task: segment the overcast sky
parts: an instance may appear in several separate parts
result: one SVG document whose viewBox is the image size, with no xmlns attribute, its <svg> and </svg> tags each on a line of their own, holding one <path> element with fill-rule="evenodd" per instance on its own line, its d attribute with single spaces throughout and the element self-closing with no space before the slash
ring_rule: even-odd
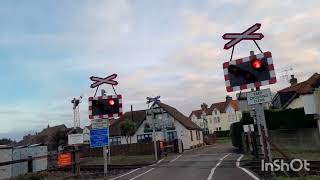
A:
<svg viewBox="0 0 320 180">
<path fill-rule="evenodd" d="M 24 1 L 0 1 L 0 79 L 2 83 L 0 98 L 0 137 L 20 138 L 24 133 L 37 131 L 48 125 L 52 126 L 60 124 L 73 125 L 71 98 L 84 95 L 84 100 L 81 105 L 81 125 L 88 125 L 87 98 L 95 93 L 90 88 L 89 77 L 93 75 L 101 77 L 117 72 L 119 84 L 116 88 L 117 92 L 123 95 L 125 110 L 129 110 L 131 103 L 136 110 L 146 108 L 145 97 L 161 95 L 162 101 L 179 109 L 187 116 L 203 102 L 210 104 L 224 100 L 227 94 L 223 77 L 222 63 L 229 60 L 231 52 L 223 49 L 225 42 L 221 37 L 225 32 L 241 32 L 258 22 L 263 24 L 260 31 L 266 37 L 258 42 L 263 51 L 272 51 L 278 80 L 277 84 L 269 87 L 274 91 L 288 85 L 285 78 L 280 78 L 284 69 L 292 68 L 299 81 L 304 80 L 320 69 L 319 53 L 320 31 L 320 2 L 316 0 L 301 1 L 285 0 L 252 1 L 246 0 L 194 0 L 174 1 L 170 0 L 152 1 L 147 0 L 135 1 L 124 0 L 56 1 L 26 0 Z M 234 59 L 248 56 L 250 50 L 258 51 L 253 42 L 247 41 L 236 45 Z M 104 86 L 108 93 L 112 93 L 111 88 Z M 234 92 L 228 94 L 234 96 Z"/>
</svg>

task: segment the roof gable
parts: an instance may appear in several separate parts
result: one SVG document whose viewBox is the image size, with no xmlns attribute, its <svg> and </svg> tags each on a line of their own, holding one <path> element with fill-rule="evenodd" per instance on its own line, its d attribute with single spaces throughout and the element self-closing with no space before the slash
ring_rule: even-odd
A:
<svg viewBox="0 0 320 180">
<path fill-rule="evenodd" d="M 298 83 L 292 86 L 290 86 L 279 91 L 277 91 L 281 93 L 290 92 L 295 92 L 299 94 L 308 94 L 313 92 L 314 88 L 318 87 L 320 84 L 320 74 L 316 73 L 314 73 L 310 78 L 305 81 Z"/>
<path fill-rule="evenodd" d="M 314 89 L 320 86 L 320 74 L 316 73 L 315 72 L 312 76 L 305 81 L 301 82 L 283 89 L 278 91 L 277 95 L 274 98 L 272 102 L 276 102 L 274 101 L 279 98 L 280 99 L 281 107 L 284 108 L 290 105 L 291 102 L 295 99 L 299 97 L 299 95 L 309 94 L 313 93 Z"/>
<path fill-rule="evenodd" d="M 176 120 L 185 127 L 190 130 L 201 130 L 201 128 L 194 123 L 187 117 L 177 110 L 177 109 L 170 106 L 166 104 L 159 102 L 156 103 L 162 108 Z"/>
</svg>

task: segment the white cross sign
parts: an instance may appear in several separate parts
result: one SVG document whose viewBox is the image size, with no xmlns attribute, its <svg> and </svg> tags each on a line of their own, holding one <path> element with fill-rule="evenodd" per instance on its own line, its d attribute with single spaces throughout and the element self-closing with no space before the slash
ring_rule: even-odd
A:
<svg viewBox="0 0 320 180">
<path fill-rule="evenodd" d="M 117 77 L 117 74 L 113 74 L 105 78 L 93 77 L 95 76 L 90 77 L 90 80 L 95 81 L 92 85 L 91 83 L 91 88 L 94 88 L 101 85 L 102 84 L 107 83 L 105 84 L 116 85 L 118 84 L 118 82 L 113 80 L 114 79 Z"/>
<path fill-rule="evenodd" d="M 256 23 L 256 24 L 252 26 L 243 32 L 241 33 L 227 33 L 222 36 L 222 38 L 226 40 L 230 40 L 229 42 L 225 44 L 224 49 L 228 49 L 234 46 L 238 43 L 242 41 L 243 40 L 260 40 L 265 36 L 261 33 L 253 33 L 260 29 L 261 25 L 260 23 Z"/>
</svg>

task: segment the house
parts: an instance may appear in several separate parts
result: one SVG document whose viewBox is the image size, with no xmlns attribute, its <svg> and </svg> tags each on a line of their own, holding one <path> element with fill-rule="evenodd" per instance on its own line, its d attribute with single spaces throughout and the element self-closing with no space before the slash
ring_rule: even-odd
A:
<svg viewBox="0 0 320 180">
<path fill-rule="evenodd" d="M 312 76 L 305 81 L 298 83 L 297 79 L 292 74 L 290 81 L 290 86 L 278 91 L 276 95 L 274 97 L 272 101 L 272 104 L 274 108 L 281 109 L 291 109 L 302 108 L 306 105 L 311 103 L 306 102 L 308 95 L 313 95 L 315 91 L 315 89 L 320 87 L 320 74 L 316 73 L 315 72 Z"/>
<path fill-rule="evenodd" d="M 170 141 L 177 139 L 179 139 L 182 141 L 184 149 L 190 149 L 199 145 L 203 145 L 203 137 L 201 133 L 202 129 L 191 121 L 191 120 L 176 109 L 168 105 L 161 102 L 155 102 L 149 110 L 142 110 L 124 113 L 124 115 L 110 126 L 110 141 L 112 145 L 118 144 L 137 143 L 149 142 L 153 141 L 153 120 L 156 133 L 155 134 L 155 140 L 157 141 L 161 140 Z M 121 136 L 121 131 L 120 124 L 126 120 L 130 120 L 134 122 L 136 126 L 136 130 L 133 136 L 126 138 L 125 136 Z"/>
<path fill-rule="evenodd" d="M 201 109 L 192 111 L 189 117 L 193 122 L 203 129 L 204 134 L 211 134 L 215 132 L 215 131 L 219 131 L 230 130 L 230 125 L 235 122 L 240 121 L 242 114 L 239 110 L 238 104 L 238 100 L 233 100 L 231 96 L 226 96 L 226 101 L 215 103 L 212 104 L 209 109 L 205 104 L 201 104 Z"/>
</svg>

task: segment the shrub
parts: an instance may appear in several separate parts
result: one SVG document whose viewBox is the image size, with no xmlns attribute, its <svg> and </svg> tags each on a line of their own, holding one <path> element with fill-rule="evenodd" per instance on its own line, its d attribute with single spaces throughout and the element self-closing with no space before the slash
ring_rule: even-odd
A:
<svg viewBox="0 0 320 180">
<path fill-rule="evenodd" d="M 223 131 L 215 131 L 215 133 L 216 137 L 230 137 L 230 130 L 227 130 Z"/>
<path fill-rule="evenodd" d="M 275 110 L 265 110 L 265 116 L 268 130 L 285 129 L 289 129 L 308 128 L 316 128 L 317 124 L 316 120 L 313 119 L 312 115 L 306 115 L 305 116 L 304 111 L 303 107 L 298 109 Z M 243 124 L 253 124 L 253 118 L 250 117 L 250 113 L 248 112 L 243 112 L 242 118 L 241 121 Z"/>
<path fill-rule="evenodd" d="M 242 149 L 242 138 L 243 126 L 241 122 L 234 122 L 236 123 L 232 123 L 230 127 L 230 133 L 232 144 L 233 146 L 237 148 Z"/>
</svg>

